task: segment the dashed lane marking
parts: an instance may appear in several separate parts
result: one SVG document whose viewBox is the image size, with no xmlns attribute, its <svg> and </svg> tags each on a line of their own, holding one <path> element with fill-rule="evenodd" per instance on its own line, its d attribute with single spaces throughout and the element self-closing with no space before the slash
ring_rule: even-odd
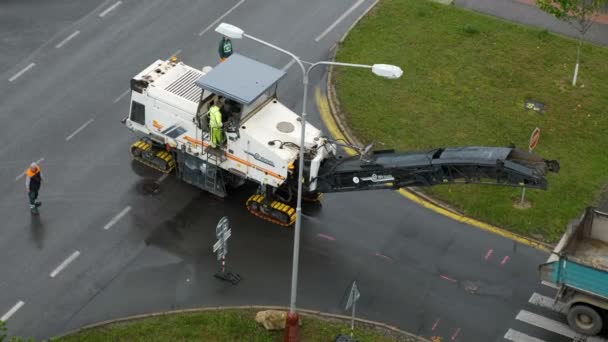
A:
<svg viewBox="0 0 608 342">
<path fill-rule="evenodd" d="M 169 58 L 173 57 L 177 57 L 182 51 L 183 50 L 179 49 L 177 50 L 169 56 Z"/>
<path fill-rule="evenodd" d="M 81 32 L 77 30 L 63 40 L 54 47 L 58 49 L 62 47 L 66 44 L 66 43 L 75 37 Z"/>
<path fill-rule="evenodd" d="M 128 94 L 129 94 L 131 90 L 129 89 L 128 89 L 123 92 L 123 93 L 113 100 L 113 103 L 117 103 L 118 102 L 124 97 Z"/>
<path fill-rule="evenodd" d="M 36 64 L 32 62 L 28 65 L 15 74 L 10 78 L 9 77 L 9 82 L 13 82 L 14 81 L 26 72 L 35 66 Z"/>
<path fill-rule="evenodd" d="M 103 18 L 106 15 L 111 11 L 122 4 L 122 1 L 118 1 L 112 5 L 108 8 L 99 14 L 99 17 Z"/>
<path fill-rule="evenodd" d="M 17 312 L 25 303 L 22 301 L 18 301 L 12 308 L 1 317 L 0 316 L 0 321 L 5 322 Z"/>
<path fill-rule="evenodd" d="M 80 255 L 80 251 L 75 251 L 66 259 L 54 270 L 50 273 L 50 277 L 53 278 L 55 277 L 71 263 Z"/>
<path fill-rule="evenodd" d="M 366 0 L 359 0 L 345 12 L 331 25 L 316 38 L 315 37 L 315 42 L 319 42 L 322 39 L 343 20 L 353 11 L 362 4 Z"/>
<path fill-rule="evenodd" d="M 166 173 L 162 175 L 157 179 L 156 184 L 161 184 L 169 175 L 170 174 Z"/>
<path fill-rule="evenodd" d="M 281 69 L 284 72 L 286 72 L 296 61 L 293 59 Z"/>
<path fill-rule="evenodd" d="M 240 1 L 212 23 L 199 33 L 199 36 L 201 36 L 205 33 L 212 28 L 217 25 L 218 22 L 228 15 L 238 7 L 246 1 L 244 0 L 240 0 Z"/>
<path fill-rule="evenodd" d="M 109 229 L 114 225 L 131 210 L 131 206 L 127 206 L 113 218 L 104 226 L 104 230 L 108 230 Z"/>
<path fill-rule="evenodd" d="M 67 141 L 71 140 L 74 136 L 80 132 L 90 124 L 94 121 L 94 119 L 90 119 L 78 128 L 71 134 L 68 136 L 67 136 L 65 140 Z"/>
</svg>

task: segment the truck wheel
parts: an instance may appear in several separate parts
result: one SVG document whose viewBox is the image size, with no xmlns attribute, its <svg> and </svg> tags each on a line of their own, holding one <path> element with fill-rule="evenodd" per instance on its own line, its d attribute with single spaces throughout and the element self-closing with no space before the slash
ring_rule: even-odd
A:
<svg viewBox="0 0 608 342">
<path fill-rule="evenodd" d="M 601 315 L 592 307 L 585 305 L 574 305 L 569 309 L 567 317 L 568 322 L 571 328 L 577 332 L 580 333 L 591 336 L 596 335 L 602 330 L 603 322 Z"/>
</svg>

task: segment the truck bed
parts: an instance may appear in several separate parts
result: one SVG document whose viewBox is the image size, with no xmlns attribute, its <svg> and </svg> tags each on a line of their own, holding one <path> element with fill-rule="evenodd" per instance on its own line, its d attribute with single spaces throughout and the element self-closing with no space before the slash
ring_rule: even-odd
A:
<svg viewBox="0 0 608 342">
<path fill-rule="evenodd" d="M 541 279 L 557 286 L 567 286 L 589 294 L 608 299 L 608 215 L 588 207 L 581 219 L 570 224 L 566 232 L 554 250 L 548 261 L 540 266 Z"/>
</svg>

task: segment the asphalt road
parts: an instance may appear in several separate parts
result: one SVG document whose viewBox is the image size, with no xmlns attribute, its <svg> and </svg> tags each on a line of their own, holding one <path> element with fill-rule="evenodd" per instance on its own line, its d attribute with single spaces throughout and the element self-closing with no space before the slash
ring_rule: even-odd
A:
<svg viewBox="0 0 608 342">
<path fill-rule="evenodd" d="M 216 63 L 219 36 L 212 31 L 218 17 L 313 62 L 329 58 L 329 50 L 357 16 L 372 4 L 371 0 L 354 1 L 236 0 L 227 2 L 179 0 L 81 2 L 54 0 L 63 10 L 41 11 L 37 1 L 5 2 L 0 8 L 11 8 L 12 24 L 3 25 L 2 37 L 20 37 L 10 54 L 2 54 L 3 67 L 0 71 L 0 161 L 0 215 L 4 219 L 0 232 L 0 316 L 6 318 L 10 332 L 42 339 L 97 321 L 153 311 L 204 306 L 251 304 L 288 305 L 293 233 L 250 216 L 244 208 L 244 201 L 256 188 L 245 186 L 222 201 L 169 177 L 162 182 L 159 193 L 147 193 L 145 185 L 161 176 L 132 162 L 127 149 L 135 137 L 119 122 L 128 110 L 128 98 L 124 95 L 131 77 L 154 60 L 176 54 L 188 64 L 199 67 Z M 537 265 L 547 259 L 547 254 L 448 219 L 412 203 L 393 191 L 326 195 L 321 207 L 305 207 L 298 306 L 342 314 L 345 290 L 355 278 L 363 294 L 356 310 L 361 317 L 383 321 L 425 336 L 440 336 L 445 341 L 499 341 L 511 326 L 549 341 L 569 341 L 547 331 L 536 331 L 514 319 L 535 291 L 551 297 L 553 291 L 538 284 Z M 229 243 L 228 266 L 245 278 L 238 286 L 228 285 L 212 277 L 218 268 L 212 250 L 217 220 L 226 214 L 230 218 L 233 234 Z M 21 173 L 31 161 L 42 159 L 43 177 L 41 216 L 29 215 Z M 289 64 L 289 58 L 249 41 L 235 41 L 236 51 L 280 68 Z M 279 91 L 279 99 L 298 112 L 301 90 L 299 70 L 292 66 Z M 42 34 L 25 34 L 37 18 L 50 21 Z M 314 86 L 323 86 L 323 73 L 317 70 L 311 81 Z M 318 113 L 310 111 L 311 121 L 320 127 Z M 562 316 L 551 316 L 556 321 L 565 322 Z"/>
</svg>

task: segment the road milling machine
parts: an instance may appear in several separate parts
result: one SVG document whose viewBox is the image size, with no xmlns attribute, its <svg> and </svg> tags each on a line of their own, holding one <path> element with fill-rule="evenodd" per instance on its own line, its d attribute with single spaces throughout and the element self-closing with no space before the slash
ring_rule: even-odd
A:
<svg viewBox="0 0 608 342">
<path fill-rule="evenodd" d="M 322 193 L 381 189 L 461 183 L 478 183 L 546 189 L 547 185 L 545 174 L 549 171 L 557 172 L 560 164 L 512 147 L 477 147 L 439 148 L 425 151 L 397 152 L 391 150 L 373 151 L 372 146 L 357 148 L 359 155 L 352 157 L 342 157 L 339 152 L 340 144 L 323 135 L 318 128 L 306 122 L 304 160 L 299 160 L 301 118 L 277 99 L 277 86 L 285 72 L 239 54 L 233 54 L 230 58 L 214 67 L 194 68 L 174 58 L 153 62 L 130 81 L 131 95 L 129 115 L 122 122 L 140 138 L 131 146 L 130 151 L 134 159 L 150 167 L 165 173 L 174 173 L 177 178 L 220 197 L 226 196 L 229 190 L 250 181 L 259 183 L 258 191 L 246 201 L 246 208 L 255 215 L 283 226 L 293 225 L 295 218 L 294 204 L 297 190 L 298 163 L 304 163 L 303 198 L 309 201 L 318 201 Z M 211 146 L 209 111 L 212 105 L 220 106 L 222 117 L 222 142 L 215 147 Z"/>
</svg>

